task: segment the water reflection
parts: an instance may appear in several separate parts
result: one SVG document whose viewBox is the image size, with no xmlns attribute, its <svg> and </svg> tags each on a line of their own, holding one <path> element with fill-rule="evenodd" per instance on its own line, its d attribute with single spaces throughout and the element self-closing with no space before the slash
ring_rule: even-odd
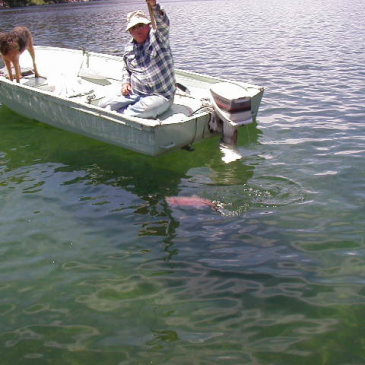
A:
<svg viewBox="0 0 365 365">
<path fill-rule="evenodd" d="M 175 217 L 165 200 L 166 196 L 198 196 L 216 201 L 221 207 L 221 212 L 228 211 L 232 197 L 229 190 L 232 186 L 237 192 L 245 194 L 244 187 L 253 175 L 254 165 L 244 165 L 244 160 L 226 166 L 220 159 L 219 142 L 217 138 L 197 144 L 195 152 L 176 151 L 154 158 L 144 156 L 41 124 L 21 118 L 3 107 L 0 112 L 6 121 L 1 123 L 1 132 L 4 137 L 0 143 L 0 149 L 7 152 L 3 155 L 4 167 L 2 178 L 3 186 L 20 188 L 23 194 L 28 194 L 36 202 L 29 213 L 33 220 L 41 218 L 50 203 L 62 210 L 62 217 L 71 212 L 70 218 L 82 224 L 85 231 L 94 226 L 95 219 L 99 220 L 97 227 L 91 229 L 97 234 L 115 239 L 116 233 L 131 222 L 139 229 L 138 237 L 164 237 L 166 249 L 170 250 L 181 217 Z M 243 148 L 248 139 L 251 145 L 256 145 L 260 132 L 255 124 L 240 136 L 239 145 Z M 246 202 L 238 201 L 234 209 L 241 213 L 239 204 L 249 205 L 254 194 L 252 190 Z M 121 219 L 126 221 L 119 227 L 114 224 Z M 219 186 L 225 187 L 220 192 Z M 53 195 L 56 188 L 58 195 Z M 214 216 L 214 211 L 207 214 Z M 200 167 L 207 163 L 207 167 Z M 171 252 L 177 253 L 173 248 Z M 33 215 L 38 213 L 38 218 Z"/>
<path fill-rule="evenodd" d="M 136 256 L 141 260 L 146 254 L 150 259 L 160 257 L 166 262 L 177 259 L 184 260 L 185 253 L 195 240 L 199 240 L 199 248 L 194 248 L 194 254 L 205 250 L 205 262 L 212 266 L 227 266 L 228 261 L 235 268 L 234 259 L 246 266 L 251 266 L 241 260 L 240 247 L 242 242 L 259 244 L 267 239 L 259 228 L 268 222 L 279 207 L 304 201 L 306 197 L 302 187 L 294 181 L 278 176 L 254 176 L 255 168 L 266 159 L 260 155 L 258 140 L 261 132 L 255 124 L 248 127 L 240 134 L 238 144 L 244 159 L 227 165 L 221 161 L 218 138 L 197 144 L 194 152 L 176 151 L 154 158 L 144 156 L 80 136 L 20 118 L 4 107 L 1 113 L 12 120 L 1 124 L 2 134 L 8 137 L 0 143 L 0 150 L 6 150 L 6 168 L 2 176 L 3 186 L 20 187 L 23 194 L 28 194 L 32 199 L 27 216 L 30 223 L 39 221 L 48 211 L 51 203 L 61 217 L 84 236 L 92 232 L 94 239 L 108 242 L 110 252 L 109 257 L 121 259 Z M 189 206 L 169 206 L 165 199 L 170 196 L 198 197 L 212 201 L 217 208 L 203 207 L 199 209 Z M 63 269 L 89 271 L 93 267 L 102 270 L 99 265 L 89 264 L 67 259 L 62 265 Z M 238 227 L 235 218 L 243 217 L 248 212 L 246 228 Z M 228 259 L 223 258 L 221 250 L 234 250 L 233 246 L 239 249 Z M 270 264 L 276 266 L 275 257 L 260 251 Z M 269 233 L 273 242 L 279 239 L 272 229 Z M 77 239 L 70 237 L 69 242 L 76 244 Z M 261 215 L 261 223 L 252 223 Z M 14 134 L 19 122 L 23 126 Z M 248 234 L 247 227 L 256 227 Z M 118 253 L 112 252 L 114 247 L 118 247 Z M 23 143 L 31 137 L 30 143 Z M 128 239 L 123 237 L 128 232 Z M 58 195 L 53 194 L 56 188 Z M 14 220 L 20 219 L 15 215 Z"/>
<path fill-rule="evenodd" d="M 0 109 L 0 153 L 1 303 L 2 325 L 0 335 L 3 361 L 16 364 L 21 359 L 49 362 L 62 360 L 79 363 L 124 364 L 152 362 L 159 365 L 176 363 L 255 364 L 362 363 L 364 294 L 363 216 L 364 186 L 362 163 L 364 154 L 363 61 L 363 2 L 295 2 L 270 0 L 263 2 L 181 1 L 167 0 L 172 21 L 171 38 L 177 67 L 217 76 L 260 84 L 266 88 L 257 126 L 250 126 L 239 142 L 242 159 L 227 165 L 222 162 L 217 139 L 198 144 L 194 153 L 178 151 L 152 159 L 20 118 L 5 108 Z M 136 1 L 98 2 L 87 5 L 18 9 L 1 12 L 1 26 L 7 30 L 20 23 L 31 28 L 39 45 L 80 47 L 85 45 L 92 51 L 119 54 L 128 36 L 123 30 L 124 14 L 136 8 Z M 206 208 L 200 210 L 168 206 L 165 196 L 193 196 L 219 201 L 225 214 Z"/>
</svg>

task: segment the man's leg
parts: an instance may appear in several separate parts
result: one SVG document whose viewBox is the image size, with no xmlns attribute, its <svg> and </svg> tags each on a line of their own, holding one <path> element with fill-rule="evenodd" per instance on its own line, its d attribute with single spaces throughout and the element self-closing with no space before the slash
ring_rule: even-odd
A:
<svg viewBox="0 0 365 365">
<path fill-rule="evenodd" d="M 160 115 L 166 111 L 171 107 L 173 100 L 169 100 L 162 96 L 151 95 L 153 96 L 140 97 L 138 101 L 125 107 L 124 110 L 120 110 L 124 115 L 129 116 L 144 118 L 155 118 Z"/>
<path fill-rule="evenodd" d="M 98 106 L 112 110 L 119 110 L 124 108 L 131 104 L 137 103 L 140 98 L 140 96 L 132 94 L 127 96 L 124 96 L 120 94 L 121 95 L 115 95 L 111 97 L 106 97 L 101 100 Z"/>
</svg>

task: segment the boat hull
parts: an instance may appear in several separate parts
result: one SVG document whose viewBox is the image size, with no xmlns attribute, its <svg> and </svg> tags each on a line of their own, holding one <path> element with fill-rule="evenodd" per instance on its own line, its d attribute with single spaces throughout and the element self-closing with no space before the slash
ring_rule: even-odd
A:
<svg viewBox="0 0 365 365">
<path fill-rule="evenodd" d="M 179 148 L 211 137 L 215 134 L 210 130 L 209 125 L 211 113 L 206 110 L 189 116 L 185 116 L 181 119 L 151 120 L 136 118 L 126 118 L 122 114 L 106 110 L 94 105 L 83 102 L 76 98 L 75 100 L 56 95 L 52 92 L 9 81 L 3 77 L 0 77 L 0 101 L 10 109 L 21 115 L 68 131 L 84 135 L 98 140 L 151 156 L 155 156 L 172 149 Z M 181 74 L 182 79 L 192 77 L 196 83 L 202 82 L 199 78 L 208 80 L 212 83 L 220 81 L 216 79 L 181 71 L 176 71 Z M 82 60 L 82 51 L 69 50 Z M 262 94 L 257 103 L 257 110 L 261 100 Z M 108 60 L 108 56 L 96 54 L 98 57 L 103 56 Z M 50 47 L 39 47 L 43 49 L 55 49 Z M 119 61 L 117 57 L 112 56 L 113 60 Z M 37 58 L 39 53 L 36 46 Z"/>
<path fill-rule="evenodd" d="M 38 94 L 35 98 L 33 90 L 22 88 L 15 88 L 0 83 L 0 99 L 2 103 L 15 112 L 28 118 L 59 128 L 144 154 L 154 156 L 172 149 L 178 148 L 213 136 L 209 129 L 208 125 L 210 118 L 209 114 L 202 115 L 184 122 L 166 125 L 157 125 L 147 126 L 131 120 L 108 114 L 90 107 L 56 98 L 47 94 Z"/>
</svg>

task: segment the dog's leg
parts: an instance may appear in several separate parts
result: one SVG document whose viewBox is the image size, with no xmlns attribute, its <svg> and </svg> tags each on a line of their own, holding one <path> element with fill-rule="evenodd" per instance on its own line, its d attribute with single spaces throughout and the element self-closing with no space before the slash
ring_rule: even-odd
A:
<svg viewBox="0 0 365 365">
<path fill-rule="evenodd" d="M 10 60 L 6 58 L 3 58 L 4 61 L 8 72 L 8 76 L 11 81 L 13 81 L 12 67 L 11 64 Z"/>
<path fill-rule="evenodd" d="M 19 60 L 19 54 L 16 58 L 15 56 L 14 59 L 12 61 L 13 64 L 15 69 L 15 74 L 17 83 L 20 83 L 20 79 L 22 78 L 20 65 Z"/>
<path fill-rule="evenodd" d="M 35 53 L 33 43 L 33 39 L 31 35 L 28 40 L 28 48 L 27 48 L 32 58 L 34 71 L 35 75 L 36 78 L 40 77 L 38 72 L 35 60 Z"/>
</svg>

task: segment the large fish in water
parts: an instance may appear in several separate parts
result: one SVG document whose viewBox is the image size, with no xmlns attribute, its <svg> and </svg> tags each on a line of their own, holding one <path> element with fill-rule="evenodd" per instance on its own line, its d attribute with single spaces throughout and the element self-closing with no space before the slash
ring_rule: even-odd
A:
<svg viewBox="0 0 365 365">
<path fill-rule="evenodd" d="M 230 216 L 232 213 L 226 210 L 220 202 L 216 201 L 212 201 L 208 199 L 201 198 L 197 196 L 186 197 L 182 196 L 174 196 L 170 197 L 166 197 L 166 202 L 172 207 L 185 207 L 197 209 L 202 209 L 208 207 L 213 209 L 217 212 L 224 216 Z"/>
<path fill-rule="evenodd" d="M 201 198 L 196 196 L 186 197 L 172 196 L 174 197 L 166 197 L 166 200 L 169 205 L 173 207 L 186 207 L 199 208 L 210 207 L 214 209 L 218 208 L 217 207 L 217 204 L 208 199 Z"/>
</svg>

